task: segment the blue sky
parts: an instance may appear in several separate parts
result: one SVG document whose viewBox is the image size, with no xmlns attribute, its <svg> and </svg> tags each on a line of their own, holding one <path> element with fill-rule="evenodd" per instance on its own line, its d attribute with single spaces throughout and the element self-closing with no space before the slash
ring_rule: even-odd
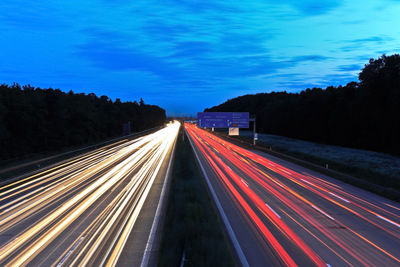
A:
<svg viewBox="0 0 400 267">
<path fill-rule="evenodd" d="M 1 0 L 0 8 L 0 83 L 11 83 L 30 84 L 34 86 L 59 88 L 65 91 L 90 92 L 124 100 L 137 100 L 141 97 L 148 103 L 160 105 L 171 115 L 180 114 L 192 114 L 239 95 L 283 90 L 295 92 L 308 87 L 345 84 L 350 81 L 357 80 L 357 74 L 369 58 L 376 58 L 385 53 L 389 55 L 400 52 L 400 0 L 350 0 L 302 0 L 274 1 L 270 0 L 248 1 L 168 0 L 161 1 L 145 0 L 79 0 L 60 1 L 48 0 Z"/>
</svg>

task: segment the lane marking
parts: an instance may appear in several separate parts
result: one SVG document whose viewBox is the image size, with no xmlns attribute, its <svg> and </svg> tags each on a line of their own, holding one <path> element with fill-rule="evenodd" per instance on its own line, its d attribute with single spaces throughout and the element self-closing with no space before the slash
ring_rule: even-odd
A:
<svg viewBox="0 0 400 267">
<path fill-rule="evenodd" d="M 301 179 L 302 181 L 307 183 L 313 186 L 314 186 L 316 185 L 304 179 Z"/>
<path fill-rule="evenodd" d="M 243 183 L 248 187 L 249 187 L 247 182 L 242 179 L 241 178 L 242 183 Z"/>
<path fill-rule="evenodd" d="M 145 248 L 143 257 L 140 266 L 143 267 L 147 267 L 149 264 L 150 257 L 156 235 L 156 233 L 160 223 L 159 223 L 161 215 L 161 211 L 166 208 L 165 207 L 166 203 L 165 205 L 166 189 L 168 183 L 169 185 L 169 181 L 171 164 L 175 156 L 175 149 L 177 141 L 177 137 L 174 142 L 174 145 L 170 156 L 170 160 L 168 165 L 164 182 L 160 196 L 160 197 L 156 211 L 155 218 L 152 225 L 147 243 Z M 183 127 L 185 126 L 180 126 Z"/>
<path fill-rule="evenodd" d="M 274 180 L 271 180 L 278 185 L 283 188 L 284 186 L 280 183 Z"/>
<path fill-rule="evenodd" d="M 210 191 L 213 198 L 224 223 L 230 238 L 233 244 L 242 266 L 246 267 L 250 266 L 242 250 L 234 232 L 224 211 L 216 193 L 213 188 L 211 184 L 210 179 L 207 174 L 204 168 L 202 163 L 189 134 L 188 133 L 186 129 L 184 129 L 187 137 L 189 140 L 200 167 L 205 178 Z"/>
<path fill-rule="evenodd" d="M 61 267 L 62 265 L 70 255 L 81 242 L 83 240 L 84 236 L 82 236 L 72 247 L 68 252 L 57 265 L 57 267 Z"/>
<path fill-rule="evenodd" d="M 281 171 L 285 172 L 285 173 L 290 175 L 291 173 L 283 169 L 279 168 Z"/>
<path fill-rule="evenodd" d="M 379 215 L 376 215 L 377 217 L 390 223 L 400 228 L 400 225 L 386 218 Z"/>
<path fill-rule="evenodd" d="M 281 218 L 277 212 L 273 209 L 266 203 L 265 202 L 266 207 L 267 205 L 269 209 L 270 209 L 280 220 Z"/>
<path fill-rule="evenodd" d="M 350 203 L 350 201 L 339 196 L 331 192 L 328 193 L 348 203 Z"/>
<path fill-rule="evenodd" d="M 313 205 L 310 206 L 312 207 L 316 210 L 319 211 L 319 212 L 327 217 L 332 220 L 336 220 L 335 219 L 323 211 L 317 207 Z"/>
</svg>

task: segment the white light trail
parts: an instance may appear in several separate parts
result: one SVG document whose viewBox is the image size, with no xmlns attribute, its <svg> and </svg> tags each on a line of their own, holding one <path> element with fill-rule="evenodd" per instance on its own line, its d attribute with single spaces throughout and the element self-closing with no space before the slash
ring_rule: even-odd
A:
<svg viewBox="0 0 400 267">
<path fill-rule="evenodd" d="M 132 230 L 152 186 L 177 137 L 180 123 L 174 121 L 166 127 L 152 134 L 106 149 L 101 149 L 79 159 L 72 160 L 52 169 L 15 183 L 12 187 L 7 186 L 0 189 L 6 189 L 0 195 L 5 202 L 0 208 L 0 231 L 5 232 L 10 230 L 21 221 L 32 218 L 57 201 L 61 202 L 41 217 L 30 227 L 19 234 L 17 238 L 6 243 L 0 248 L 0 265 L 6 264 L 13 265 L 26 265 L 44 249 L 48 248 L 54 239 L 62 235 L 68 236 L 68 230 L 73 222 L 81 220 L 86 211 L 97 209 L 96 203 L 103 198 L 112 194 L 113 198 L 102 211 L 97 213 L 96 223 L 90 223 L 85 230 L 85 239 L 82 238 L 59 258 L 58 264 L 64 264 L 68 261 L 85 265 L 91 263 L 99 249 L 105 249 L 105 255 L 103 261 L 112 266 L 116 264 Z M 118 233 L 111 242 L 106 242 L 110 237 L 112 230 Z M 107 243 L 108 247 L 103 247 Z"/>
</svg>

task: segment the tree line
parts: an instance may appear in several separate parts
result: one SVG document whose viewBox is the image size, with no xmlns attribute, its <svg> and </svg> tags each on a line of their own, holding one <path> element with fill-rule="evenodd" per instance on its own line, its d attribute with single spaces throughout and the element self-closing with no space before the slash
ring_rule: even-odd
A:
<svg viewBox="0 0 400 267">
<path fill-rule="evenodd" d="M 247 111 L 257 118 L 257 131 L 317 142 L 384 152 L 400 155 L 400 55 L 396 54 L 389 56 L 383 55 L 377 59 L 370 59 L 358 75 L 359 82 L 351 82 L 344 86 L 330 86 L 324 89 L 320 88 L 307 89 L 298 93 L 276 92 L 242 96 L 229 100 L 222 104 L 205 110 L 206 111 Z"/>
<path fill-rule="evenodd" d="M 0 84 L 0 159 L 10 159 L 34 153 L 56 151 L 65 148 L 79 146 L 122 135 L 123 125 L 130 121 L 132 133 L 161 125 L 165 122 L 166 118 L 165 110 L 157 106 L 145 104 L 143 100 L 131 102 L 121 102 L 119 98 L 113 101 L 106 96 L 97 97 L 93 92 L 88 94 L 71 92 L 65 93 L 58 89 L 46 89 L 36 88 L 29 85 L 21 86 L 16 83 L 12 85 Z"/>
</svg>

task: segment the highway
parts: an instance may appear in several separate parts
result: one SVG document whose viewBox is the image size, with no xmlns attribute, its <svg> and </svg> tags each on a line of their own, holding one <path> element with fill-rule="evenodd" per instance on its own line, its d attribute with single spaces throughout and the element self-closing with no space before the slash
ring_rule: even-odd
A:
<svg viewBox="0 0 400 267">
<path fill-rule="evenodd" d="M 242 266 L 400 266 L 400 208 L 399 204 L 318 173 L 261 152 L 246 150 L 197 127 L 193 124 L 185 123 L 185 130 L 191 141 L 193 148 L 209 187 L 238 259 Z"/>
<path fill-rule="evenodd" d="M 142 218 L 141 211 L 145 210 L 149 200 L 151 206 L 157 206 L 159 194 L 153 193 L 154 187 L 163 181 L 160 176 L 165 175 L 165 170 L 178 134 L 180 122 L 173 122 L 156 132 L 129 141 L 119 142 L 115 145 L 102 148 L 34 175 L 29 176 L 12 183 L 0 187 L 0 266 L 94 266 L 139 265 L 148 239 L 148 232 L 143 236 L 144 230 L 137 229 L 140 222 L 148 230 L 151 226 L 155 214 Z M 141 251 L 135 253 L 134 246 L 139 246 Z M 138 236 L 138 241 L 133 240 L 134 234 Z M 151 214 L 147 209 L 146 214 Z"/>
</svg>

